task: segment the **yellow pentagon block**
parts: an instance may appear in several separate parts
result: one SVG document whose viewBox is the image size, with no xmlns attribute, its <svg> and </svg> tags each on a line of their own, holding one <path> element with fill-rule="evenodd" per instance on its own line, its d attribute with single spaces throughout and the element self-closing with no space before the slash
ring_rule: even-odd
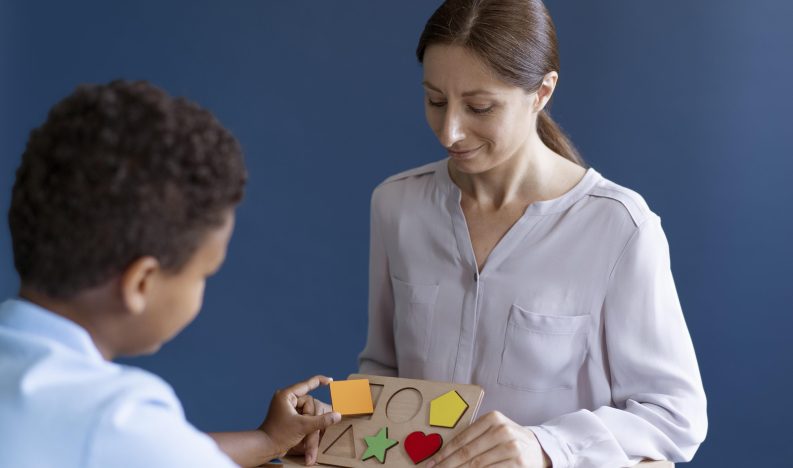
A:
<svg viewBox="0 0 793 468">
<path fill-rule="evenodd" d="M 461 396 L 455 391 L 451 391 L 432 400 L 430 404 L 430 425 L 440 427 L 454 428 L 469 406 Z"/>
</svg>

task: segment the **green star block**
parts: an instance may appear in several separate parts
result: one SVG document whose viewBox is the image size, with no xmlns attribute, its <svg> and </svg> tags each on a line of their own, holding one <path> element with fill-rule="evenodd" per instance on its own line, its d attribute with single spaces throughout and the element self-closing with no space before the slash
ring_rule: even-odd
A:
<svg viewBox="0 0 793 468">
<path fill-rule="evenodd" d="M 376 436 L 365 437 L 365 441 L 367 445 L 367 449 L 363 455 L 362 460 L 366 460 L 375 456 L 380 463 L 385 463 L 385 454 L 387 450 L 398 444 L 397 440 L 388 439 L 388 428 L 384 427 L 378 432 Z"/>
</svg>

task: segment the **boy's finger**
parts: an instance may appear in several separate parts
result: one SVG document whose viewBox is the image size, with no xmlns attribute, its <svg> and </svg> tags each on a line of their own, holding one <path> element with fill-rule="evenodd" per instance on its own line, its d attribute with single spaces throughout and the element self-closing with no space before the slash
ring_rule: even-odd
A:
<svg viewBox="0 0 793 468">
<path fill-rule="evenodd" d="M 295 407 L 300 414 L 304 414 L 313 415 L 317 414 L 315 400 L 312 396 L 308 395 L 304 395 L 297 398 Z"/>
<path fill-rule="evenodd" d="M 299 397 L 306 394 L 322 385 L 327 385 L 334 379 L 321 375 L 317 375 L 307 380 L 296 384 L 295 384 L 283 390 L 289 394 L 293 394 Z"/>
<path fill-rule="evenodd" d="M 305 453 L 305 439 L 298 444 L 293 447 L 289 450 L 288 449 L 287 455 L 304 455 Z"/>
<path fill-rule="evenodd" d="M 320 440 L 320 435 L 319 431 L 314 431 L 307 436 L 304 440 L 305 460 L 306 465 L 314 465 L 317 458 L 318 448 Z"/>
<path fill-rule="evenodd" d="M 304 433 L 309 434 L 315 431 L 320 431 L 341 421 L 341 414 L 337 412 L 332 412 L 321 415 L 313 416 L 303 416 L 302 418 L 304 426 Z"/>
<path fill-rule="evenodd" d="M 306 465 L 313 465 L 317 462 L 318 449 L 321 437 L 322 436 L 321 431 L 314 431 L 307 436 L 304 440 L 305 446 L 305 457 Z M 315 415 L 321 415 L 328 412 L 321 401 L 312 398 L 310 403 L 306 404 L 304 407 L 304 414 Z"/>
</svg>

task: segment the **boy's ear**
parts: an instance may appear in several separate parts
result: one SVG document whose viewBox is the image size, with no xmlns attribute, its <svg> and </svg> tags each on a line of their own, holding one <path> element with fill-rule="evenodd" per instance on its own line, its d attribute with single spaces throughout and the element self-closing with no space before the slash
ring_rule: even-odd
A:
<svg viewBox="0 0 793 468">
<path fill-rule="evenodd" d="M 132 262 L 122 274 L 120 281 L 120 285 L 122 300 L 127 310 L 134 315 L 138 315 L 144 312 L 158 272 L 160 271 L 160 265 L 156 258 L 149 256 L 143 256 Z"/>
</svg>

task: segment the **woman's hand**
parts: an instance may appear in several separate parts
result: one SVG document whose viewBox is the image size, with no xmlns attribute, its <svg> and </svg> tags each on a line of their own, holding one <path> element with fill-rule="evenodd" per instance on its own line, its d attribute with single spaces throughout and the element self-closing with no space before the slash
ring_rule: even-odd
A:
<svg viewBox="0 0 793 468">
<path fill-rule="evenodd" d="M 303 442 L 305 447 L 307 465 L 316 462 L 316 456 L 319 440 L 319 432 L 341 420 L 341 414 L 333 412 L 320 413 L 321 405 L 316 404 L 314 398 L 307 394 L 321 385 L 327 385 L 333 380 L 323 376 L 315 376 L 308 380 L 279 391 L 273 396 L 267 417 L 259 429 L 267 435 L 274 450 L 275 456 L 283 456 L 290 449 Z M 309 447 L 314 447 L 313 452 L 309 452 Z"/>
<path fill-rule="evenodd" d="M 427 464 L 427 468 L 440 468 L 464 466 L 480 467 L 491 466 L 509 466 L 539 468 L 550 468 L 551 463 L 533 432 L 519 425 L 499 412 L 491 412 L 476 421 L 460 433 L 440 450 Z"/>
</svg>

